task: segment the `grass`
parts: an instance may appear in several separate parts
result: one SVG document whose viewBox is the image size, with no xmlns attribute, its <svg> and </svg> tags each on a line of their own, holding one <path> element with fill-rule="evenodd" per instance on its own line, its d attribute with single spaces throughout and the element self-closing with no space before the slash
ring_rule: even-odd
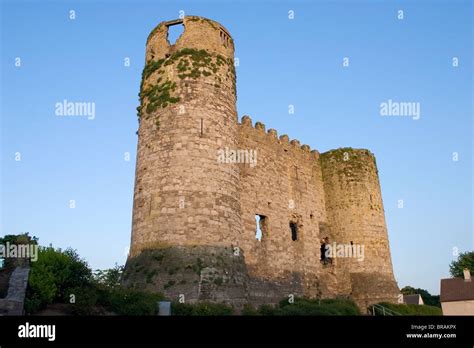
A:
<svg viewBox="0 0 474 348">
<path fill-rule="evenodd" d="M 349 316 L 360 315 L 360 312 L 357 306 L 352 300 L 346 299 L 325 299 L 321 300 L 315 299 L 295 298 L 293 303 L 291 303 L 286 299 L 282 300 L 277 306 L 265 305 L 261 305 L 258 309 L 248 306 L 244 307 L 242 314 L 244 315 L 279 316 Z"/>
<path fill-rule="evenodd" d="M 418 305 L 396 304 L 383 302 L 378 304 L 388 309 L 401 315 L 416 316 L 435 316 L 442 315 L 442 311 L 439 307 L 424 305 Z M 375 310 L 376 315 L 383 315 L 382 310 L 376 307 Z M 370 313 L 373 313 L 373 307 L 370 308 Z"/>
</svg>

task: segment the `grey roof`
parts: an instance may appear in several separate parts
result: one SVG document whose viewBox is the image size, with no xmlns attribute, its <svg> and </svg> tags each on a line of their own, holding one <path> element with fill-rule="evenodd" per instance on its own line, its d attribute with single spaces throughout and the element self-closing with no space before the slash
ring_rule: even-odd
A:
<svg viewBox="0 0 474 348">
<path fill-rule="evenodd" d="M 467 281 L 462 278 L 452 278 L 450 279 L 441 279 L 441 285 L 440 298 L 441 302 L 459 301 L 470 300 L 474 300 L 474 280 Z"/>
<path fill-rule="evenodd" d="M 409 295 L 403 295 L 403 300 L 405 304 L 419 304 L 420 302 L 421 295 L 419 294 L 413 294 Z"/>
</svg>

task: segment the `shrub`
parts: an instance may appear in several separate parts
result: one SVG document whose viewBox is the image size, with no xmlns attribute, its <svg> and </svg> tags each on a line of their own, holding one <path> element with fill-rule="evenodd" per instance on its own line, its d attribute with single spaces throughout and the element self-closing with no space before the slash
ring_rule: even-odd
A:
<svg viewBox="0 0 474 348">
<path fill-rule="evenodd" d="M 158 302 L 164 299 L 161 294 L 147 292 L 123 288 L 117 288 L 113 289 L 99 289 L 99 294 L 98 303 L 110 311 L 120 315 L 131 315 L 135 316 L 144 315 L 156 315 L 158 310 Z"/>
<path fill-rule="evenodd" d="M 360 311 L 357 305 L 352 300 L 346 299 L 325 299 L 321 301 L 322 306 L 329 308 L 333 308 L 335 311 L 337 316 L 338 315 L 360 315 Z"/>
<path fill-rule="evenodd" d="M 99 305 L 110 311 L 120 315 L 153 315 L 157 313 L 158 301 L 163 300 L 163 295 L 128 289 L 120 288 L 120 282 L 123 271 L 123 266 L 116 266 L 111 269 L 95 272 L 94 277 L 86 262 L 82 260 L 74 250 L 68 249 L 64 251 L 50 247 L 40 247 L 37 261 L 31 263 L 27 292 L 25 300 L 25 309 L 27 313 L 34 313 L 50 304 L 57 302 L 69 304 L 73 293 L 76 302 L 71 304 L 73 313 L 80 315 L 89 315 L 98 313 Z"/>
<path fill-rule="evenodd" d="M 119 286 L 123 275 L 124 267 L 117 264 L 113 268 L 104 270 L 96 270 L 94 273 L 94 281 L 97 285 L 102 286 L 108 288 L 115 288 Z"/>
<path fill-rule="evenodd" d="M 31 269 L 29 275 L 27 292 L 26 293 L 24 306 L 27 313 L 33 313 L 43 308 L 47 305 L 52 303 L 57 296 L 57 289 L 54 275 L 46 270 L 45 265 L 38 265 L 33 269 Z"/>
<path fill-rule="evenodd" d="M 252 306 L 248 304 L 245 304 L 243 308 L 241 314 L 244 316 L 255 316 L 260 315 L 259 311 Z"/>
<path fill-rule="evenodd" d="M 185 304 L 173 302 L 171 309 L 172 315 L 181 316 L 226 316 L 234 314 L 234 308 L 228 305 L 217 303 L 204 302 L 200 302 L 195 304 Z"/>
<path fill-rule="evenodd" d="M 258 309 L 258 313 L 261 315 L 266 316 L 273 316 L 278 314 L 279 308 L 267 304 L 263 304 L 265 305 L 261 305 Z"/>
<path fill-rule="evenodd" d="M 74 314 L 81 315 L 89 315 L 96 314 L 97 310 L 96 309 L 96 305 L 99 297 L 98 290 L 93 286 L 88 286 L 86 287 L 78 288 L 74 288 L 70 289 L 70 295 L 73 294 L 75 301 L 72 305 L 72 310 Z"/>
<path fill-rule="evenodd" d="M 293 303 L 290 303 L 287 298 L 279 302 L 278 306 L 261 305 L 258 310 L 258 314 L 266 316 L 278 315 L 281 316 L 315 316 L 338 315 L 360 315 L 360 312 L 357 306 L 353 301 L 346 299 L 326 299 L 322 300 L 301 298 L 295 298 Z"/>
<path fill-rule="evenodd" d="M 86 262 L 80 259 L 76 251 L 69 249 L 63 251 L 49 247 L 40 247 L 38 251 L 38 261 L 32 262 L 28 282 L 28 286 L 25 301 L 25 309 L 27 313 L 33 313 L 54 302 L 65 302 L 69 303 L 69 294 L 71 289 L 76 288 L 81 288 L 90 285 L 92 277 L 92 273 Z"/>
</svg>

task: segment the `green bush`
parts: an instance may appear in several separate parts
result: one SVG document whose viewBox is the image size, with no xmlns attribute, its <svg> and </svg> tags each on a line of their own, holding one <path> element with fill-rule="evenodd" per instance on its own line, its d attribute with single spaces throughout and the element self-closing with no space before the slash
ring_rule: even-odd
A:
<svg viewBox="0 0 474 348">
<path fill-rule="evenodd" d="M 120 282 L 123 272 L 123 267 L 117 265 L 111 269 L 95 272 L 94 277 L 86 262 L 82 260 L 74 250 L 68 249 L 64 251 L 50 247 L 40 247 L 37 261 L 31 263 L 27 292 L 25 300 L 25 309 L 27 313 L 32 314 L 52 303 L 62 303 L 71 304 L 73 313 L 80 315 L 86 315 L 97 314 L 102 309 L 121 315 L 156 315 L 159 301 L 164 299 L 162 295 L 135 290 L 120 288 Z M 71 303 L 73 294 L 75 302 Z"/>
<path fill-rule="evenodd" d="M 325 299 L 320 301 L 323 307 L 334 309 L 334 310 L 336 314 L 334 315 L 360 315 L 360 311 L 357 305 L 352 300 L 346 299 Z"/>
<path fill-rule="evenodd" d="M 346 299 L 326 299 L 322 300 L 301 298 L 295 298 L 293 303 L 289 303 L 288 299 L 284 299 L 276 306 L 266 305 L 262 305 L 256 310 L 249 308 L 244 308 L 243 315 L 283 316 L 316 316 L 339 315 L 349 316 L 350 315 L 360 315 L 360 312 L 357 306 L 353 301 Z"/>
<path fill-rule="evenodd" d="M 28 282 L 28 286 L 25 301 L 25 309 L 27 313 L 33 313 L 41 309 L 54 302 L 64 302 L 69 303 L 69 298 L 70 290 L 74 288 L 80 288 L 88 286 L 91 282 L 92 277 L 92 273 L 86 262 L 80 259 L 76 251 L 69 249 L 63 251 L 49 247 L 40 247 L 38 251 L 38 260 L 35 262 L 31 262 Z"/>
<path fill-rule="evenodd" d="M 104 270 L 95 270 L 93 277 L 94 281 L 98 286 L 108 288 L 115 288 L 119 287 L 123 275 L 124 267 L 117 264 L 113 268 Z"/>
<path fill-rule="evenodd" d="M 246 316 L 255 316 L 260 315 L 259 311 L 252 306 L 248 304 L 245 304 L 241 313 L 241 315 Z"/>
<path fill-rule="evenodd" d="M 72 310 L 74 314 L 79 315 L 91 315 L 96 314 L 97 310 L 96 307 L 99 295 L 98 290 L 93 286 L 89 286 L 85 287 L 79 288 L 74 288 L 70 289 L 70 295 L 73 294 L 75 302 L 72 305 Z"/>
<path fill-rule="evenodd" d="M 234 308 L 225 304 L 205 302 L 201 302 L 194 304 L 185 304 L 173 302 L 171 308 L 172 315 L 181 316 L 226 316 L 234 314 Z"/>
<path fill-rule="evenodd" d="M 258 309 L 259 316 L 260 315 L 267 316 L 271 316 L 278 315 L 279 309 L 280 308 L 276 307 L 266 304 L 262 304 Z"/>
<path fill-rule="evenodd" d="M 99 294 L 98 303 L 110 311 L 120 315 L 131 315 L 135 316 L 146 315 L 156 315 L 158 310 L 158 302 L 164 300 L 164 298 L 161 294 L 144 292 L 132 289 L 120 288 L 116 288 L 112 289 L 99 289 Z"/>
<path fill-rule="evenodd" d="M 384 302 L 378 304 L 382 306 L 401 315 L 426 316 L 431 316 L 442 315 L 442 310 L 438 307 L 426 305 L 418 305 L 396 304 Z M 383 315 L 383 310 L 375 307 L 375 314 Z M 373 313 L 374 310 L 373 307 L 370 307 L 370 313 Z"/>
<path fill-rule="evenodd" d="M 356 304 L 352 301 L 348 299 L 325 299 L 321 300 L 315 299 L 295 298 L 293 303 L 289 303 L 287 299 L 280 301 L 278 315 L 313 315 L 317 316 L 332 315 L 342 315 L 346 316 L 351 315 L 360 315 L 360 312 Z"/>
<path fill-rule="evenodd" d="M 43 263 L 30 270 L 28 281 L 28 286 L 25 298 L 25 311 L 31 314 L 43 308 L 47 305 L 53 303 L 53 302 L 57 295 L 57 289 L 54 275 L 48 271 L 46 266 Z"/>
</svg>

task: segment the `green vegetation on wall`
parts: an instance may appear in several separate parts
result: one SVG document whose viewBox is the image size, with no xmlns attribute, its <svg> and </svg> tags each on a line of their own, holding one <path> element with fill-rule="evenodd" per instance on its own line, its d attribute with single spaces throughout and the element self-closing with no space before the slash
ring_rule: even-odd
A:
<svg viewBox="0 0 474 348">
<path fill-rule="evenodd" d="M 170 104 L 179 102 L 179 97 L 172 97 L 170 93 L 176 91 L 176 83 L 169 80 L 162 82 L 162 77 L 158 77 L 155 83 L 145 89 L 144 86 L 144 81 L 147 79 L 156 71 L 163 73 L 165 70 L 158 70 L 167 63 L 167 59 L 162 59 L 155 61 L 150 61 L 146 64 L 142 73 L 142 78 L 139 95 L 140 99 L 140 106 L 137 107 L 138 117 L 142 116 L 144 111 L 148 115 L 155 111 L 160 107 L 163 108 Z M 145 98 L 147 98 L 148 103 L 145 109 L 143 110 L 144 104 Z M 159 121 L 157 121 L 157 126 L 159 126 Z"/>
<path fill-rule="evenodd" d="M 350 147 L 345 147 L 325 152 L 320 155 L 320 162 L 323 169 L 327 167 L 332 167 L 334 162 L 346 165 L 340 166 L 337 172 L 337 175 L 346 177 L 351 176 L 355 173 L 361 172 L 367 165 L 367 159 L 371 157 L 376 168 L 375 157 L 367 150 L 357 150 Z M 324 169 L 323 174 L 324 176 Z"/>
<path fill-rule="evenodd" d="M 202 76 L 207 77 L 216 74 L 214 87 L 221 88 L 222 79 L 217 74 L 219 67 L 227 64 L 229 67 L 226 77 L 232 80 L 234 93 L 236 89 L 236 79 L 234 61 L 230 58 L 226 59 L 221 55 L 212 55 L 203 49 L 200 50 L 188 48 L 183 48 L 166 58 L 148 61 L 143 70 L 139 96 L 140 98 L 140 105 L 137 109 L 139 118 L 146 114 L 151 114 L 159 108 L 164 108 L 171 104 L 179 102 L 180 98 L 171 94 L 176 90 L 176 82 L 171 82 L 170 80 L 162 81 L 163 77 L 159 75 L 154 83 L 145 88 L 145 82 L 156 70 L 160 75 L 165 72 L 162 68 L 175 64 L 178 76 L 181 80 L 187 78 L 196 79 Z M 147 104 L 145 108 L 145 97 Z"/>
</svg>

